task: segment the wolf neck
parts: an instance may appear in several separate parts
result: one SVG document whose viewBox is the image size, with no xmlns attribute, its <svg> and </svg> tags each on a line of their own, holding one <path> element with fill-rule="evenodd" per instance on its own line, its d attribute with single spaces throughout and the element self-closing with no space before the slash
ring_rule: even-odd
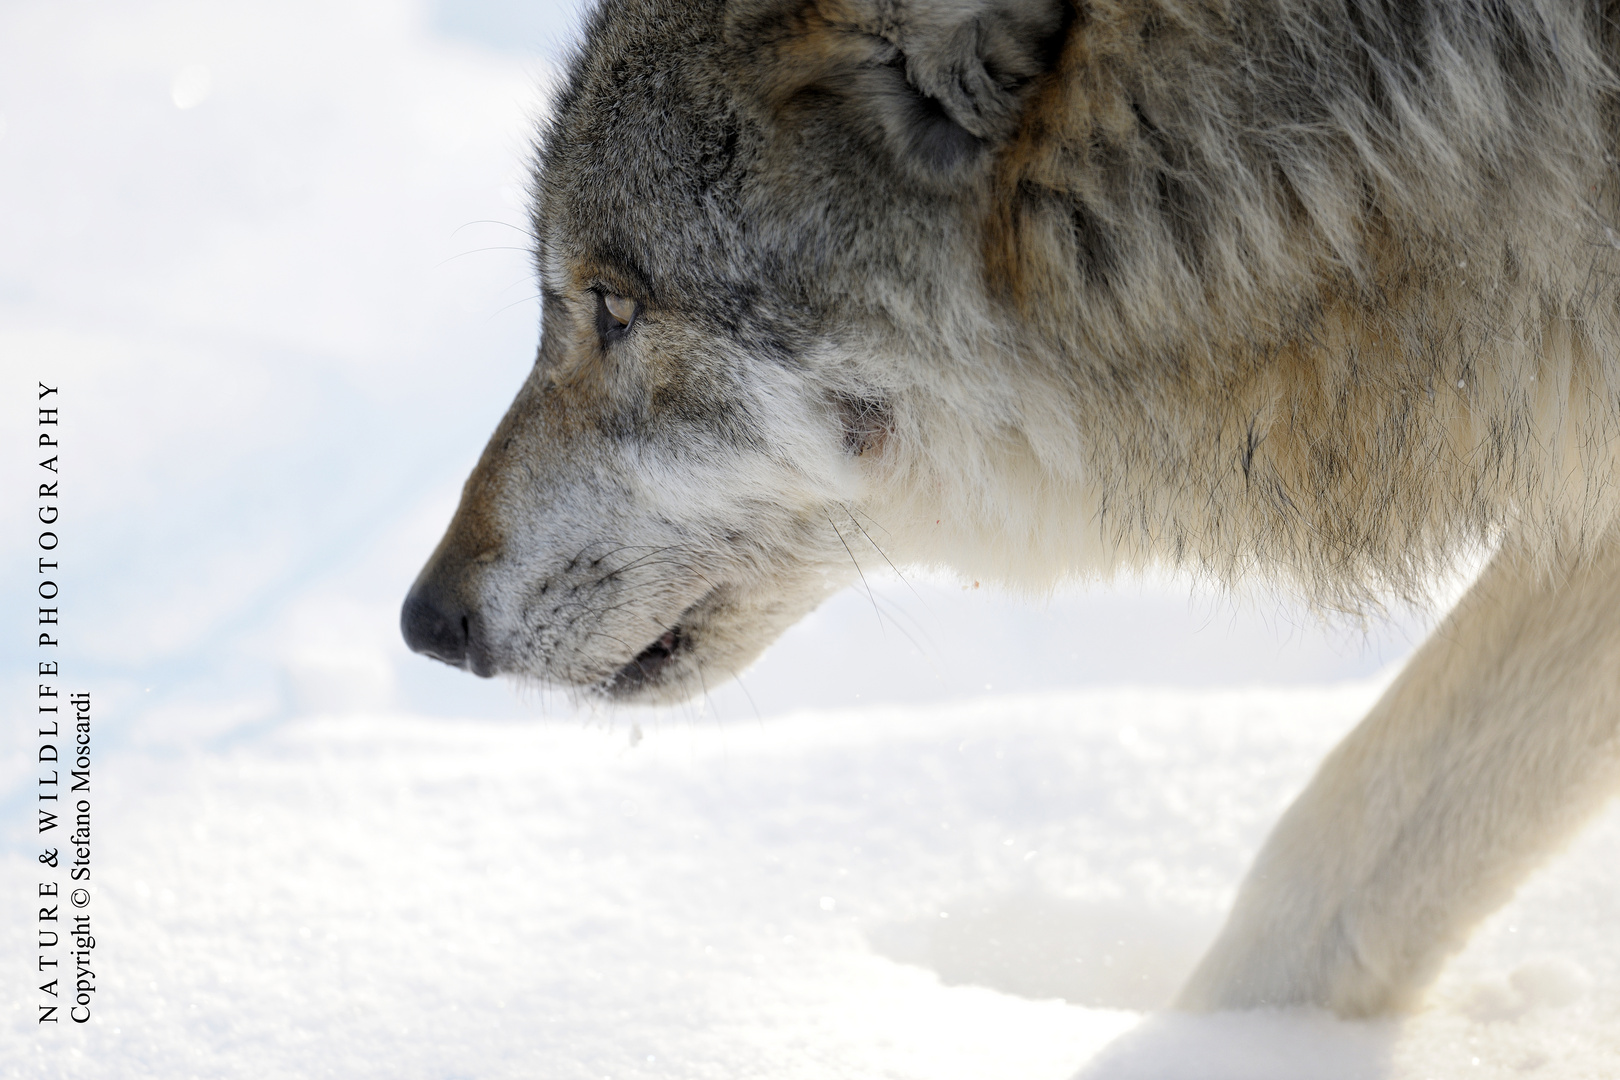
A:
<svg viewBox="0 0 1620 1080">
<path fill-rule="evenodd" d="M 1111 368 L 1091 368 L 1060 347 L 996 350 L 979 358 L 982 386 L 915 395 L 884 467 L 888 478 L 873 512 L 880 520 L 917 522 L 910 546 L 917 561 L 947 563 L 975 576 L 1038 589 L 1055 576 L 1098 574 L 1165 563 L 1237 584 L 1261 565 L 1319 604 L 1361 611 L 1392 593 L 1414 599 L 1455 560 L 1510 534 L 1543 558 L 1587 551 L 1620 515 L 1612 399 L 1620 379 L 1620 320 L 1597 321 L 1553 297 L 1524 290 L 1487 298 L 1438 296 L 1473 319 L 1392 304 L 1376 309 L 1342 301 L 1323 308 L 1292 338 Z"/>
<path fill-rule="evenodd" d="M 1018 140 L 1000 156 L 981 229 L 988 303 L 1025 343 L 1014 359 L 987 358 L 987 377 L 1024 381 L 1020 420 L 988 419 L 1000 512 L 1026 516 L 1024 558 L 989 570 L 1013 579 L 1167 560 L 1232 581 L 1269 564 L 1320 603 L 1358 607 L 1387 592 L 1413 594 L 1457 553 L 1513 532 L 1533 550 L 1584 549 L 1617 517 L 1612 397 L 1620 383 L 1620 235 L 1616 231 L 1613 108 L 1603 75 L 1615 47 L 1588 5 L 1496 4 L 1486 15 L 1511 27 L 1473 25 L 1447 4 L 1408 4 L 1411 26 L 1389 27 L 1353 3 L 1350 20 L 1309 18 L 1311 6 L 1259 2 L 1221 7 L 1147 3 L 1096 5 L 1073 29 L 1058 70 L 1031 96 Z M 985 512 L 983 489 L 942 476 L 942 488 L 962 488 L 963 520 Z M 1505 38 L 1525 45 L 1511 57 L 1489 44 Z M 1261 58 L 1245 66 L 1222 60 L 1226 52 Z"/>
</svg>

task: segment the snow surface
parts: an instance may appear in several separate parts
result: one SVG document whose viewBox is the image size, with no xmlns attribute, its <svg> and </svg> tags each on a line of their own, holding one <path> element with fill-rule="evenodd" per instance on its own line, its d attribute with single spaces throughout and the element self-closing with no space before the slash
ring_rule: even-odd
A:
<svg viewBox="0 0 1620 1080">
<path fill-rule="evenodd" d="M 1484 928 L 1420 1015 L 1403 1024 L 1346 1024 L 1318 1014 L 1150 1016 L 1189 968 L 1270 821 L 1376 689 L 1363 684 L 1328 689 L 1093 691 L 717 723 L 451 721 L 398 715 L 315 716 L 207 746 L 128 748 L 104 764 L 97 893 L 102 981 L 95 1025 L 41 1037 L 21 999 L 0 1029 L 0 1075 L 27 1077 L 270 1077 L 825 1078 L 1249 1078 L 1613 1076 L 1620 1058 L 1614 870 L 1620 850 L 1620 814 L 1611 813 Z M 12 904 L 4 930 L 9 971 L 26 961 L 26 912 Z M 29 851 L 10 850 L 7 878 L 27 878 Z"/>
<path fill-rule="evenodd" d="M 87 1027 L 34 1031 L 32 739 L 19 721 L 0 737 L 0 1077 L 975 1077 L 1591 1077 L 1620 1075 L 1620 943 L 1615 943 L 1620 817 L 1610 811 L 1484 926 L 1414 1019 L 1367 1026 L 1304 1013 L 1185 1017 L 1158 1011 L 1209 938 L 1268 825 L 1426 627 L 1424 616 L 1326 628 L 1274 596 L 1193 596 L 1174 578 L 1132 582 L 1026 603 L 923 573 L 845 593 L 791 631 L 744 679 L 685 709 L 597 714 L 459 674 L 406 653 L 394 629 L 399 599 L 448 518 L 462 479 L 532 358 L 537 317 L 522 236 L 523 159 L 573 7 L 512 2 L 11 0 L 0 8 L 0 446 L 31 445 L 33 380 L 59 380 L 63 392 L 65 681 L 95 692 L 97 1010 Z M 0 551 L 5 609 L 30 611 L 32 457 L 0 453 Z M 0 641 L 10 716 L 27 716 L 32 656 L 20 620 Z"/>
</svg>

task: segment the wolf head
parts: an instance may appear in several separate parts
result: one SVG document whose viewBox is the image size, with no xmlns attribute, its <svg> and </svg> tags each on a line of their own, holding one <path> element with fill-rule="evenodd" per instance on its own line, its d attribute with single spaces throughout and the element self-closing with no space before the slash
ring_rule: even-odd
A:
<svg viewBox="0 0 1620 1080">
<path fill-rule="evenodd" d="M 538 360 L 467 482 L 453 522 L 405 601 L 401 626 L 411 648 L 484 676 L 508 674 L 631 700 L 678 701 L 734 675 L 786 628 L 854 577 L 860 565 L 945 560 L 1007 524 L 1006 485 L 992 501 L 977 478 L 989 467 L 1039 474 L 1028 447 L 1002 418 L 1027 407 L 982 360 L 987 351 L 1016 362 L 1018 348 L 984 294 L 982 225 L 996 153 L 1014 137 L 1027 101 L 1056 61 L 1071 9 L 1061 0 L 969 0 L 913 5 L 885 0 L 609 0 L 596 9 L 540 140 L 533 186 L 535 260 L 544 310 Z"/>
</svg>

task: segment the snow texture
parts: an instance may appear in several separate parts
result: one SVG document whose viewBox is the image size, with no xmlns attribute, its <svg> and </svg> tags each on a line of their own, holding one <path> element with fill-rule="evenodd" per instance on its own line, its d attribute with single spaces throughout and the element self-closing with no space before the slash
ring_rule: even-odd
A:
<svg viewBox="0 0 1620 1080">
<path fill-rule="evenodd" d="M 1352 1024 L 1305 1012 L 1184 1017 L 1161 1009 L 1212 934 L 1265 830 L 1425 629 L 1428 617 L 1401 613 L 1367 627 L 1323 626 L 1277 597 L 1189 595 L 1186 581 L 1128 582 L 1029 605 L 925 574 L 845 593 L 790 632 L 744 679 L 683 710 L 594 712 L 545 695 L 529 698 L 406 654 L 394 628 L 399 599 L 448 518 L 464 475 L 533 357 L 537 318 L 522 234 L 525 145 L 575 15 L 569 4 L 11 0 L 0 7 L 0 444 L 0 548 L 5 609 L 32 610 L 32 385 L 42 377 L 63 387 L 65 684 L 94 692 L 96 1013 L 84 1027 L 35 1026 L 32 652 L 17 620 L 0 645 L 9 716 L 0 746 L 0 1077 L 61 1078 L 929 1078 L 1567 1078 L 1620 1076 L 1620 815 L 1611 810 L 1535 877 L 1446 970 L 1423 1012 L 1398 1023 Z"/>
<path fill-rule="evenodd" d="M 94 1025 L 42 1036 L 21 1000 L 0 1029 L 1 1075 L 24 1077 L 279 1077 L 814 1078 L 1262 1078 L 1612 1076 L 1620 1059 L 1614 882 L 1620 815 L 1609 814 L 1487 925 L 1447 973 L 1428 1010 L 1403 1024 L 1348 1024 L 1317 1014 L 1151 1015 L 1193 963 L 1268 823 L 1373 695 L 1364 684 L 1329 689 L 1081 692 L 718 723 L 452 721 L 396 715 L 315 716 L 205 749 L 129 748 L 104 765 L 97 890 L 102 986 Z M 27 962 L 25 911 L 13 903 L 5 930 L 6 971 Z M 27 878 L 28 850 L 11 850 L 6 878 Z"/>
</svg>

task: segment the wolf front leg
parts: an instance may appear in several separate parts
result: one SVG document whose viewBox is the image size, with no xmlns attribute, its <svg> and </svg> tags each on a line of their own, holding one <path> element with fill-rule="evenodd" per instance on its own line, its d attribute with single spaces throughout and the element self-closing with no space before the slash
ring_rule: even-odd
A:
<svg viewBox="0 0 1620 1080">
<path fill-rule="evenodd" d="M 1620 777 L 1620 545 L 1611 541 L 1590 559 L 1549 571 L 1510 545 L 1504 548 L 1358 727 L 1335 749 L 1268 838 L 1221 933 L 1179 996 L 1178 1007 L 1197 1011 L 1314 1004 L 1354 1018 L 1410 1008 L 1479 920 L 1506 901 L 1523 878 L 1602 804 Z"/>
</svg>

